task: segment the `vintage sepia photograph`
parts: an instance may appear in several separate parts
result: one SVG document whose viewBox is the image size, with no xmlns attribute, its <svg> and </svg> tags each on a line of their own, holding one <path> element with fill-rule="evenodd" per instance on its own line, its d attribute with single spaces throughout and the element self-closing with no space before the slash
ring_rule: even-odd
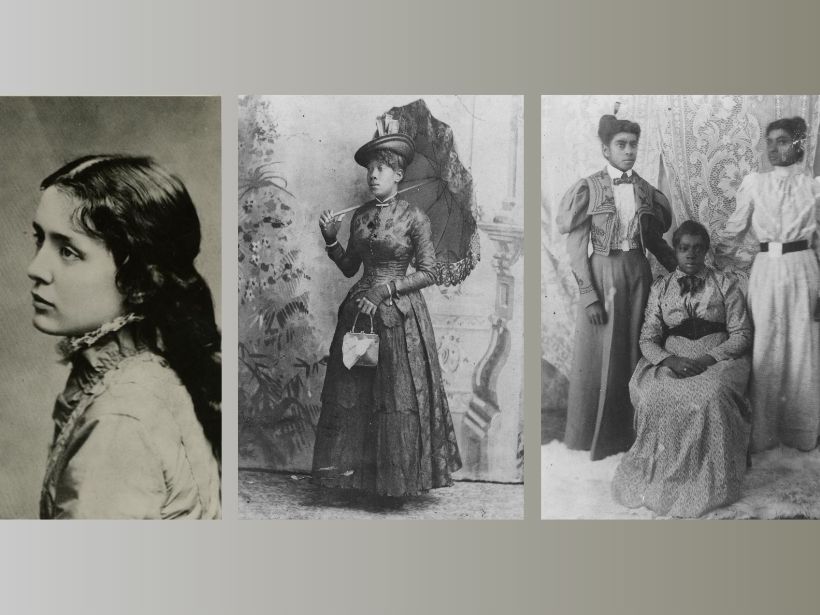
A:
<svg viewBox="0 0 820 615">
<path fill-rule="evenodd" d="M 542 96 L 542 517 L 552 519 L 789 519 L 820 518 L 820 449 L 820 240 L 820 159 L 817 155 L 820 96 L 605 95 L 607 96 Z"/>
<path fill-rule="evenodd" d="M 245 96 L 239 99 L 239 499 L 241 519 L 515 519 L 523 517 L 523 429 L 522 406 L 523 287 L 523 97 L 517 96 Z"/>
<path fill-rule="evenodd" d="M 0 389 L 0 517 L 56 519 L 219 519 L 221 515 L 221 336 L 219 327 L 220 261 L 220 98 L 107 98 L 39 97 L 0 99 L 2 200 L 5 214 L 0 247 L 4 286 L 0 300 L 3 376 Z"/>
</svg>

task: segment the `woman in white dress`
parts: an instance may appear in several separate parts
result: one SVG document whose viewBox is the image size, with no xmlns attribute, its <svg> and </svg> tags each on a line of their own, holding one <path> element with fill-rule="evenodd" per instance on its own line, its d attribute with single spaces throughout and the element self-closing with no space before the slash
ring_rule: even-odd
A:
<svg viewBox="0 0 820 615">
<path fill-rule="evenodd" d="M 820 280 L 818 230 L 820 183 L 802 165 L 807 128 L 804 119 L 797 117 L 774 121 L 768 125 L 766 132 L 768 158 L 773 167 L 771 172 L 751 174 L 745 177 L 736 195 L 737 204 L 720 238 L 720 242 L 730 242 L 751 228 L 760 244 L 760 251 L 755 258 L 749 282 L 748 301 L 755 330 L 750 395 L 753 414 L 751 451 L 756 453 L 782 444 L 805 451 L 816 448 L 820 426 L 820 325 L 817 321 Z"/>
</svg>

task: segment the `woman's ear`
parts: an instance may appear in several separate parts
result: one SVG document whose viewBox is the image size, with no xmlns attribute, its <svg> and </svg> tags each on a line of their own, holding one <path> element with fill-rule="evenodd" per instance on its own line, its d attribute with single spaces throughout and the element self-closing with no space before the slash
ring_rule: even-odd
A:
<svg viewBox="0 0 820 615">
<path fill-rule="evenodd" d="M 398 167 L 395 171 L 396 179 L 396 183 L 398 183 L 402 181 L 404 177 L 404 170 Z"/>
</svg>

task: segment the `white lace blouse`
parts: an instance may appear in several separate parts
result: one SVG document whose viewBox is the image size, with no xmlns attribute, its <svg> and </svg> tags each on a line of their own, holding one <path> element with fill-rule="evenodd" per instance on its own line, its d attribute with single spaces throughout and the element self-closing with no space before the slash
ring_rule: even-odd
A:
<svg viewBox="0 0 820 615">
<path fill-rule="evenodd" d="M 750 223 L 758 242 L 790 242 L 804 240 L 811 242 L 818 227 L 820 216 L 820 178 L 812 178 L 800 164 L 786 167 L 774 167 L 773 171 L 765 173 L 752 173 L 744 178 L 736 194 L 737 206 L 727 222 L 722 235 L 726 238 L 731 238 L 746 231 Z"/>
</svg>

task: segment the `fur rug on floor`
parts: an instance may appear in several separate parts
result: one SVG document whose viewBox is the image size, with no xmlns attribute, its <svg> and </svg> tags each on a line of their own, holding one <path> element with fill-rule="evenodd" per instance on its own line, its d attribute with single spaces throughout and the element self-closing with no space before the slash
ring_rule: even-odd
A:
<svg viewBox="0 0 820 615">
<path fill-rule="evenodd" d="M 701 518 L 708 519 L 820 519 L 820 448 L 807 453 L 782 447 L 752 457 L 752 468 L 745 474 L 743 498 L 729 506 L 714 510 Z M 588 452 L 568 450 L 561 442 L 553 441 L 542 447 L 541 471 L 542 493 L 542 518 L 563 519 L 646 519 L 661 518 L 645 508 L 628 509 L 614 502 L 610 494 L 611 480 L 622 455 L 615 455 L 596 462 L 590 461 Z"/>
</svg>

